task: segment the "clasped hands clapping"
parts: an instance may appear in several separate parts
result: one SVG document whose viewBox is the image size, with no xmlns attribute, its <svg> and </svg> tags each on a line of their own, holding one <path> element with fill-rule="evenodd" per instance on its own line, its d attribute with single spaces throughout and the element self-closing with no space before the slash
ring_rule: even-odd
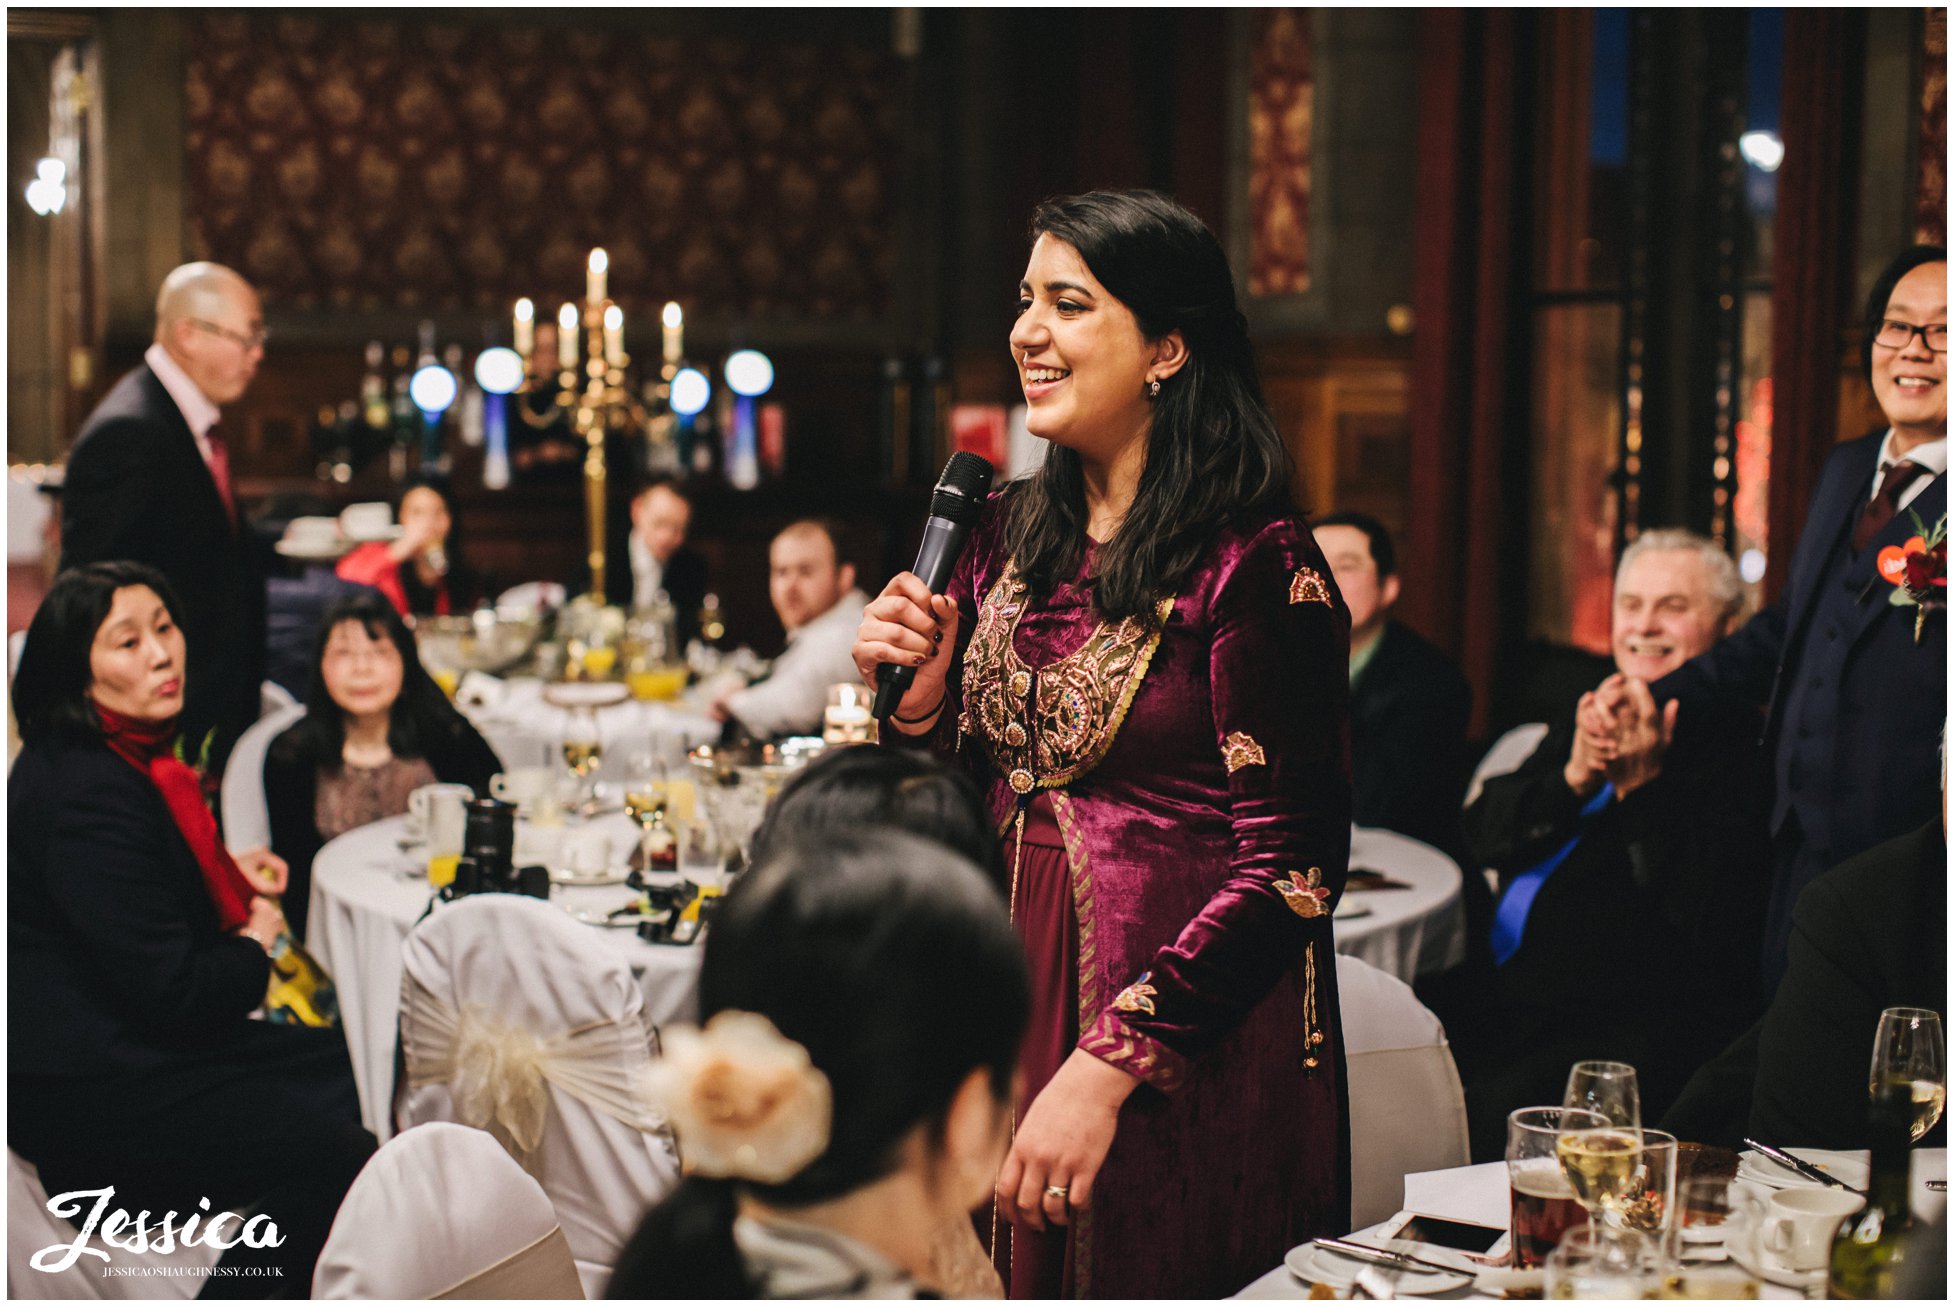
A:
<svg viewBox="0 0 1954 1307">
<path fill-rule="evenodd" d="M 1564 774 L 1570 788 L 1580 797 L 1589 798 L 1605 783 L 1613 783 L 1617 797 L 1624 797 L 1658 777 L 1672 739 L 1680 705 L 1676 700 L 1657 706 L 1646 682 L 1617 672 L 1581 698 L 1577 707 L 1575 738 Z"/>
</svg>

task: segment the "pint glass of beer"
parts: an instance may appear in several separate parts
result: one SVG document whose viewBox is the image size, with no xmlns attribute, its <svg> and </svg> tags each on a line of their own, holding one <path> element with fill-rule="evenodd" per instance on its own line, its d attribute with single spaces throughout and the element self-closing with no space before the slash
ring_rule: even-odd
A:
<svg viewBox="0 0 1954 1307">
<path fill-rule="evenodd" d="M 1564 1129 L 1601 1128 L 1609 1123 L 1604 1115 L 1579 1109 L 1556 1107 L 1536 1107 L 1517 1109 L 1509 1115 L 1506 1159 L 1512 1196 L 1511 1239 L 1515 1266 L 1525 1269 L 1540 1268 L 1568 1229 L 1584 1224 L 1588 1218 L 1564 1172 L 1557 1153 L 1557 1142 Z"/>
</svg>

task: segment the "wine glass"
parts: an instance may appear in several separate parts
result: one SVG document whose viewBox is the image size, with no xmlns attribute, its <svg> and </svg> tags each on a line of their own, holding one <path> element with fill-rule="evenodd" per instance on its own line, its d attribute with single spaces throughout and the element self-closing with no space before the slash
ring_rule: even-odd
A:
<svg viewBox="0 0 1954 1307">
<path fill-rule="evenodd" d="M 1917 1143 L 1942 1117 L 1945 1099 L 1945 1045 L 1941 1015 L 1928 1009 L 1895 1007 L 1880 1013 L 1869 1076 L 1869 1095 L 1877 1099 L 1883 1085 L 1897 1084 L 1910 1090 L 1911 1105 L 1910 1139 Z"/>
<path fill-rule="evenodd" d="M 650 844 L 654 830 L 666 822 L 668 794 L 665 764 L 655 748 L 643 747 L 626 752 L 623 759 L 625 812 L 639 824 L 641 853 L 646 869 L 650 870 L 652 853 Z"/>
<path fill-rule="evenodd" d="M 590 777 L 601 766 L 603 749 L 594 707 L 581 705 L 568 710 L 562 734 L 562 754 L 565 764 L 577 775 L 579 782 L 578 803 L 588 801 Z"/>
<path fill-rule="evenodd" d="M 1606 1124 L 1564 1124 L 1556 1143 L 1557 1157 L 1577 1199 L 1597 1224 L 1606 1211 L 1620 1206 L 1635 1184 L 1641 1161 L 1641 1128 L 1638 1081 L 1633 1067 L 1620 1062 L 1585 1061 L 1574 1064 L 1563 1095 L 1563 1108 L 1599 1114 Z"/>
<path fill-rule="evenodd" d="M 685 881 L 698 886 L 702 897 L 712 897 L 724 893 L 726 881 L 724 846 L 713 824 L 705 820 L 695 820 L 686 826 L 678 837 L 677 865 L 679 873 Z"/>
<path fill-rule="evenodd" d="M 1572 1066 L 1563 1095 L 1563 1107 L 1601 1113 L 1615 1126 L 1638 1132 L 1641 1124 L 1638 1080 L 1635 1069 L 1626 1063 L 1607 1061 L 1581 1061 Z"/>
</svg>

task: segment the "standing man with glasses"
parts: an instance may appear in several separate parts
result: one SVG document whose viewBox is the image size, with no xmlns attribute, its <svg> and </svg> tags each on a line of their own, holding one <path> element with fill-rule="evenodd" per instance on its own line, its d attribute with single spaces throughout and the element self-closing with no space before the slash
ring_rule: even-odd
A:
<svg viewBox="0 0 1954 1307">
<path fill-rule="evenodd" d="M 1653 685 L 1654 703 L 1680 699 L 1683 717 L 1718 700 L 1769 704 L 1764 744 L 1771 751 L 1776 785 L 1771 823 L 1775 866 L 1762 961 L 1767 996 L 1783 975 L 1793 907 L 1801 890 L 1831 866 L 1926 823 L 1940 812 L 1938 749 L 1946 709 L 1947 609 L 1943 606 L 1917 622 L 1917 609 L 1891 603 L 1894 587 L 1877 569 L 1880 552 L 1916 536 L 1916 517 L 1930 532 L 1946 517 L 1946 264 L 1944 247 L 1922 245 L 1899 254 L 1874 283 L 1867 303 L 1863 363 L 1888 427 L 1838 445 L 1826 464 L 1798 540 L 1783 595 L 1739 630 Z M 1635 729 L 1637 710 L 1616 696 L 1585 719 L 1592 734 Z"/>
<path fill-rule="evenodd" d="M 263 356 L 265 335 L 258 295 L 244 277 L 219 264 L 198 261 L 171 271 L 158 293 L 155 335 L 141 365 L 117 382 L 85 421 L 69 455 L 64 492 L 62 567 L 118 559 L 142 562 L 160 570 L 175 589 L 188 650 L 183 731 L 186 751 L 194 762 L 208 737 L 212 762 L 218 768 L 236 737 L 257 715 L 265 652 L 264 579 L 250 554 L 220 419 L 222 407 L 244 396 Z"/>
</svg>

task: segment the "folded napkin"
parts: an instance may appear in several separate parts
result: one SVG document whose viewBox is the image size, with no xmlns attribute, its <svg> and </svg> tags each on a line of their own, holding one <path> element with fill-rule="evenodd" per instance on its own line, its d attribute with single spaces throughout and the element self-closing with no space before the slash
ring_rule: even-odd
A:
<svg viewBox="0 0 1954 1307">
<path fill-rule="evenodd" d="M 1505 1162 L 1497 1162 L 1444 1170 L 1407 1174 L 1404 1178 L 1404 1209 L 1412 1213 L 1447 1220 L 1503 1229 L 1510 1226 L 1510 1187 Z"/>
</svg>

